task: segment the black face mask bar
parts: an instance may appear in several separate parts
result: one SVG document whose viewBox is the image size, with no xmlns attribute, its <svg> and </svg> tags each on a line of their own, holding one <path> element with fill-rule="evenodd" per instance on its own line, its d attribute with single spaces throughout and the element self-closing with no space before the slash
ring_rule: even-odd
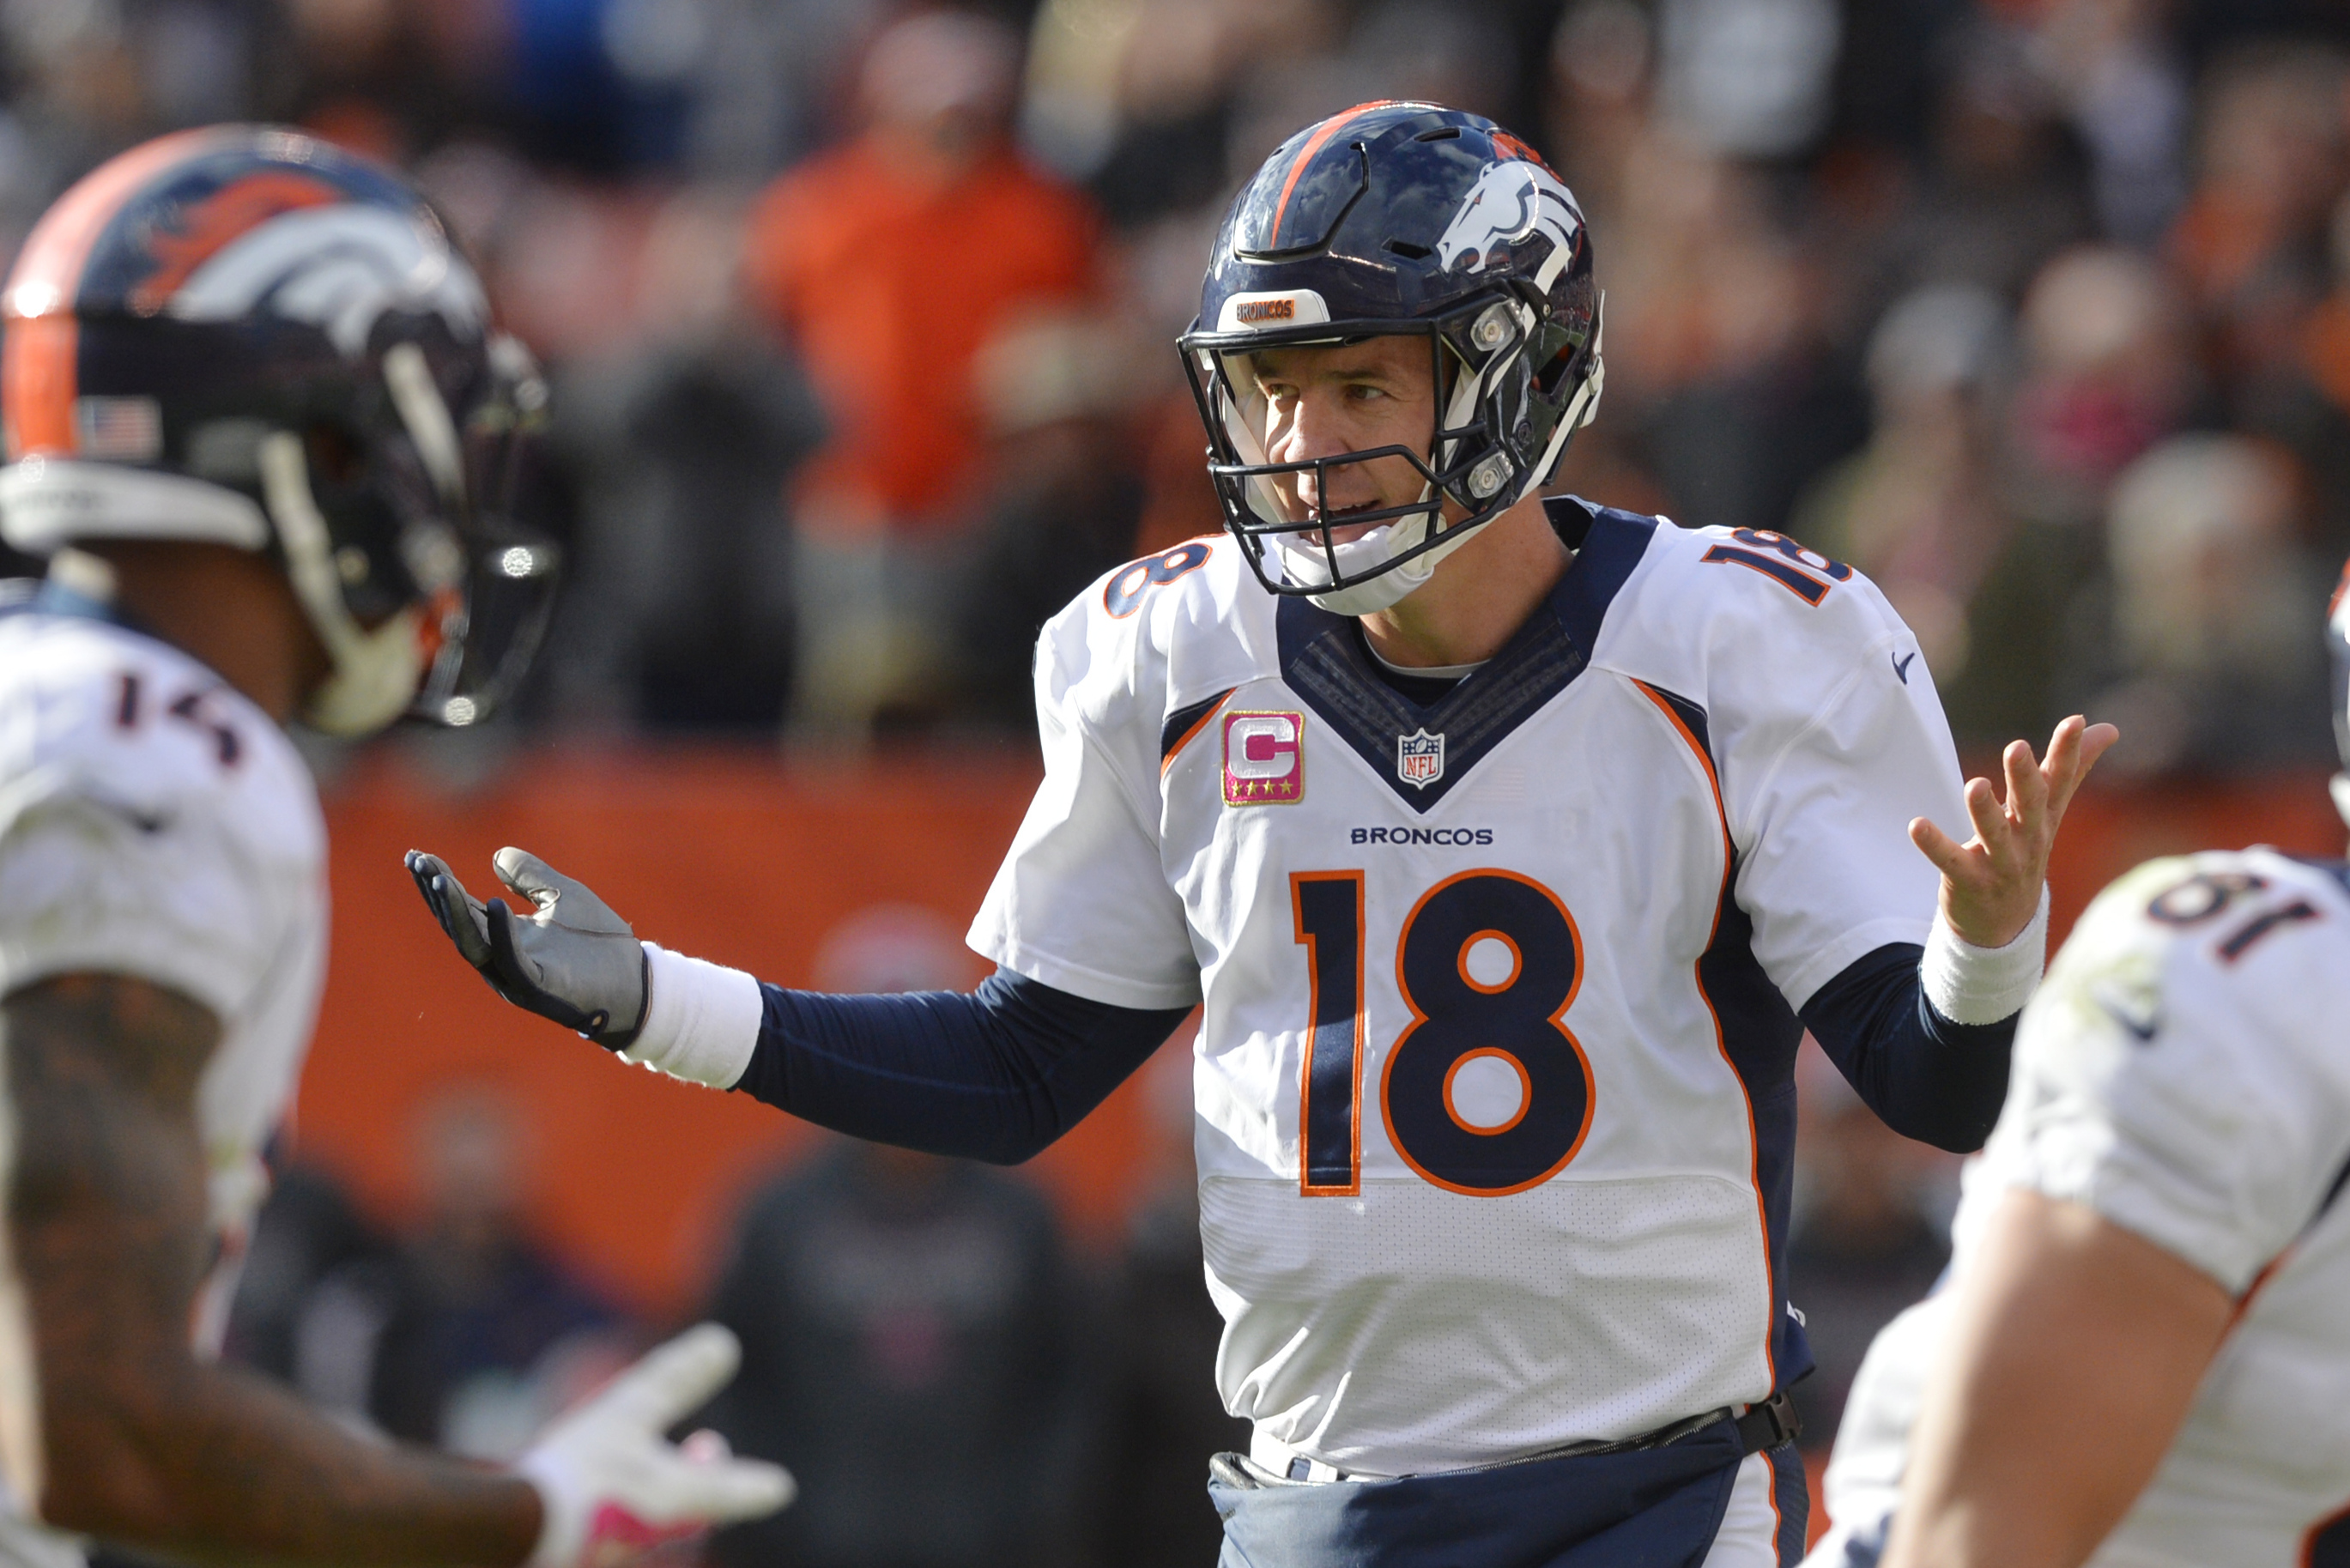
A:
<svg viewBox="0 0 2350 1568">
<path fill-rule="evenodd" d="M 556 596 L 562 551 L 545 532 L 525 520 L 532 485 L 531 459 L 537 433 L 545 424 L 547 389 L 534 363 L 503 345 L 494 350 L 496 383 L 468 420 L 463 431 L 469 509 L 459 534 L 467 558 L 461 599 L 443 615 L 442 649 L 421 687 L 415 711 L 446 725 L 464 726 L 481 722 L 514 695 L 544 638 Z"/>
<path fill-rule="evenodd" d="M 1509 327 L 1485 348 L 1482 372 L 1472 366 L 1451 335 L 1493 317 L 1493 302 L 1485 299 L 1471 309 L 1437 319 L 1339 323 L 1259 335 L 1187 335 L 1182 362 L 1211 441 L 1207 471 L 1222 505 L 1226 524 L 1262 586 L 1277 595 L 1304 596 L 1333 592 L 1377 577 L 1494 519 L 1517 499 L 1492 399 L 1479 398 L 1480 417 L 1467 425 L 1434 428 L 1430 452 L 1463 454 L 1443 471 L 1410 447 L 1391 445 L 1285 462 L 1247 462 L 1234 436 L 1242 404 L 1228 361 L 1270 347 L 1345 345 L 1378 337 L 1424 335 L 1429 339 L 1430 377 L 1440 410 L 1456 396 L 1460 375 L 1492 374 L 1522 348 L 1526 336 L 1514 313 L 1502 313 Z M 1317 505 L 1305 520 L 1264 517 L 1251 492 L 1252 485 L 1310 472 L 1319 494 L 1326 498 L 1331 470 L 1392 458 L 1408 462 L 1423 482 L 1424 498 L 1400 505 L 1328 514 Z M 1376 567 L 1348 575 L 1340 570 L 1334 528 L 1369 528 L 1420 515 L 1430 519 L 1428 535 L 1410 548 L 1384 557 Z M 1266 564 L 1269 542 L 1287 535 L 1318 552 L 1326 582 L 1293 582 L 1279 566 Z M 1448 501 L 1463 514 L 1447 526 L 1441 514 Z M 1447 349 L 1455 362 L 1448 375 Z"/>
</svg>

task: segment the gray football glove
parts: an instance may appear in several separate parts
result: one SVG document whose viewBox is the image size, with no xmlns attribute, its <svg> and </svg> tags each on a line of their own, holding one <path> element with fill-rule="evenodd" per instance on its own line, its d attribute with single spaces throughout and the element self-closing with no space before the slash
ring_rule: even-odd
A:
<svg viewBox="0 0 2350 1568">
<path fill-rule="evenodd" d="M 460 953 L 504 999 L 617 1052 L 630 1044 L 641 1026 L 648 991 L 646 955 L 629 927 L 588 888 L 560 874 L 529 853 L 511 846 L 497 852 L 492 865 L 505 888 L 529 900 L 536 912 L 516 916 L 502 899 L 485 903 L 471 895 L 439 857 L 411 849 L 403 859 L 430 909 Z"/>
</svg>

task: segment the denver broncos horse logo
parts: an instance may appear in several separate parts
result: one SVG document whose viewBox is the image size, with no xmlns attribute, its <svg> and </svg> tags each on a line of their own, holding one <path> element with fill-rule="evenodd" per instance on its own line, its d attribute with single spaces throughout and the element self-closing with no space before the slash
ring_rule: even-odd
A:
<svg viewBox="0 0 2350 1568">
<path fill-rule="evenodd" d="M 344 193 L 326 181 L 276 169 L 265 169 L 237 178 L 199 200 L 177 207 L 168 223 L 155 227 L 147 244 L 157 266 L 128 296 L 132 311 L 150 316 L 163 308 L 192 273 L 219 251 L 255 227 L 287 213 L 344 201 Z"/>
<path fill-rule="evenodd" d="M 259 308 L 317 327 L 343 353 L 355 357 L 365 350 L 377 320 L 388 311 L 438 312 L 455 327 L 471 330 L 488 318 L 488 306 L 469 268 L 451 265 L 445 240 L 415 216 L 376 206 L 343 201 L 335 204 L 283 212 L 236 236 L 192 269 L 164 307 L 169 315 L 191 321 L 231 321 Z"/>
<path fill-rule="evenodd" d="M 1538 231 L 1549 235 L 1561 250 L 1570 250 L 1582 226 L 1581 215 L 1565 186 L 1539 163 L 1523 159 L 1497 162 L 1483 172 L 1436 244 L 1440 265 L 1449 270 L 1463 261 L 1471 273 L 1483 269 L 1496 246 L 1521 242 Z"/>
</svg>

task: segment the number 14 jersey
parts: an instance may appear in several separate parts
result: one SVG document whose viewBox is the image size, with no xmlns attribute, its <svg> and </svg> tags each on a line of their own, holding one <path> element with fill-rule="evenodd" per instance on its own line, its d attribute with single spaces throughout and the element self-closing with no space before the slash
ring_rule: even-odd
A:
<svg viewBox="0 0 2350 1568">
<path fill-rule="evenodd" d="M 1228 1409 L 1255 1421 L 1263 1451 L 1298 1450 L 1357 1474 L 1424 1473 L 1639 1433 L 1721 1406 L 1762 1400 L 1805 1355 L 1784 1312 L 1783 1240 L 1794 1142 L 1795 1010 L 1856 959 L 1927 935 L 1938 879 L 1905 836 L 1918 815 L 1965 836 L 1960 774 L 1941 711 L 1908 631 L 1864 578 L 1772 534 L 1705 530 L 1554 501 L 1577 559 L 1499 655 L 1424 706 L 1379 678 L 1355 622 L 1262 590 L 1226 541 L 1197 540 L 1107 576 L 1045 628 L 1037 669 L 1046 776 L 973 927 L 972 946 L 1014 971 L 1095 1001 L 1143 1009 L 1204 1003 L 1195 1062 L 1196 1151 L 1209 1287 L 1227 1322 L 1217 1372 Z"/>
</svg>

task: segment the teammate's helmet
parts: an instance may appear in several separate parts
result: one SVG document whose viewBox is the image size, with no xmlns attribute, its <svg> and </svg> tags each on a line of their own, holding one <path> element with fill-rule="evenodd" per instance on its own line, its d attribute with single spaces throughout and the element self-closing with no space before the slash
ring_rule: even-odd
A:
<svg viewBox="0 0 2350 1568">
<path fill-rule="evenodd" d="M 1274 152 L 1234 201 L 1214 244 L 1198 318 L 1180 342 L 1210 440 L 1210 470 L 1230 529 L 1263 585 L 1345 614 L 1367 614 L 1396 602 L 1429 577 L 1439 558 L 1548 479 L 1572 434 L 1595 414 L 1602 385 L 1600 307 L 1587 230 L 1573 196 L 1531 147 L 1483 118 L 1429 103 L 1379 101 L 1352 109 L 1298 132 Z M 1240 358 L 1256 348 L 1414 334 L 1427 337 L 1440 414 L 1427 458 L 1399 446 L 1284 463 L 1267 460 L 1262 402 Z M 1415 504 L 1300 522 L 1284 515 L 1269 481 L 1378 457 L 1409 458 L 1426 484 Z M 1362 538 L 1336 543 L 1331 525 L 1374 524 Z M 1447 526 L 1440 514 L 1448 501 L 1460 514 Z"/>
<path fill-rule="evenodd" d="M 2333 665 L 2332 719 L 2345 771 L 2333 777 L 2332 795 L 2345 822 L 2350 824 L 2350 562 L 2345 562 L 2343 576 L 2330 604 L 2326 635 Z"/>
<path fill-rule="evenodd" d="M 535 648 L 551 595 L 555 550 L 515 524 L 509 506 L 524 436 L 544 408 L 545 389 L 525 349 L 494 330 L 483 286 L 425 200 L 391 171 L 292 130 L 234 125 L 171 134 L 116 157 L 68 191 L 29 235 L 0 304 L 5 335 L 0 373 L 9 466 L 0 470 L 0 536 L 20 550 L 47 555 L 85 540 L 167 539 L 211 542 L 273 555 L 335 665 L 301 717 L 329 733 L 365 733 L 410 710 L 447 723 L 475 722 L 508 691 Z"/>
</svg>

